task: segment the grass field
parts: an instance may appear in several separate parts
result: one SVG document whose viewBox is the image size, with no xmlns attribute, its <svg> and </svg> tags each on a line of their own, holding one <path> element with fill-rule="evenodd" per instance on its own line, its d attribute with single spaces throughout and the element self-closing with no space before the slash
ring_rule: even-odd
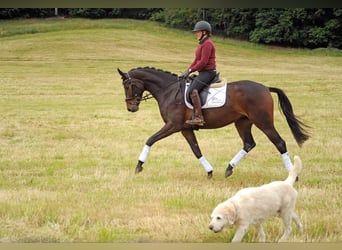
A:
<svg viewBox="0 0 342 250">
<path fill-rule="evenodd" d="M 277 150 L 259 130 L 252 129 L 258 146 L 238 165 L 231 178 L 224 179 L 224 171 L 229 160 L 241 149 L 242 145 L 234 126 L 196 133 L 203 153 L 214 167 L 214 177 L 208 181 L 205 172 L 179 133 L 154 144 L 142 174 L 134 175 L 137 159 L 146 140 L 163 125 L 155 99 L 142 103 L 139 112 L 133 114 L 126 111 L 122 84 L 115 68 L 119 67 L 124 71 L 141 66 L 151 66 L 181 74 L 190 63 L 197 45 L 193 33 L 169 29 L 155 23 L 143 21 L 121 20 L 48 19 L 32 20 L 0 21 L 0 242 L 230 242 L 236 229 L 226 229 L 218 235 L 207 229 L 212 208 L 241 188 L 286 178 L 286 172 Z M 296 187 L 299 193 L 296 210 L 304 226 L 304 233 L 300 234 L 293 223 L 292 242 L 342 242 L 342 140 L 342 51 L 330 49 L 305 50 L 268 47 L 220 38 L 213 36 L 217 51 L 217 65 L 222 77 L 229 81 L 248 79 L 281 88 L 287 93 L 297 114 L 311 127 L 312 137 L 299 149 L 275 101 L 275 125 L 286 142 L 292 159 L 297 153 L 303 161 L 303 169 Z M 266 241 L 275 242 L 280 238 L 283 229 L 281 221 L 275 218 L 265 223 Z M 255 229 L 251 227 L 243 242 L 255 242 L 257 238 Z"/>
</svg>

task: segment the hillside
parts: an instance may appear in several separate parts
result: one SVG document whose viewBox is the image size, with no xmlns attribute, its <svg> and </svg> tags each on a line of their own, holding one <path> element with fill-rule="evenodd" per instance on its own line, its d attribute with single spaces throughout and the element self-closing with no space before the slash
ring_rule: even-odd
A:
<svg viewBox="0 0 342 250">
<path fill-rule="evenodd" d="M 65 19 L 0 21 L 0 242 L 230 242 L 235 229 L 227 229 L 220 234 L 213 234 L 208 228 L 210 213 L 217 203 L 224 200 L 240 189 L 286 178 L 286 173 L 277 150 L 257 128 L 252 128 L 257 145 L 238 166 L 232 177 L 225 179 L 224 174 L 227 163 L 243 147 L 233 124 L 223 129 L 196 132 L 202 152 L 214 167 L 214 178 L 208 181 L 205 172 L 180 134 L 176 134 L 155 144 L 141 174 L 135 176 L 134 171 L 138 157 L 147 139 L 163 125 L 155 99 L 141 103 L 140 111 L 134 114 L 127 112 L 122 84 L 116 68 L 126 71 L 141 66 L 150 66 L 180 74 L 191 63 L 197 43 L 193 33 L 169 29 L 153 22 L 115 19 L 107 20 Z M 275 125 L 287 144 L 292 159 L 297 153 L 303 161 L 303 169 L 296 187 L 299 196 L 296 210 L 305 228 L 303 236 L 294 228 L 290 238 L 291 242 L 340 242 L 342 229 L 340 196 L 342 180 L 341 120 L 342 114 L 342 56 L 339 50 L 303 50 L 269 47 L 215 37 L 212 41 L 216 44 L 218 69 L 227 81 L 249 79 L 283 89 L 291 100 L 295 113 L 311 126 L 312 137 L 299 149 L 283 117 L 280 113 L 275 95 Z M 267 241 L 276 242 L 282 233 L 281 221 L 273 218 L 264 225 Z M 243 241 L 248 242 L 257 241 L 256 231 L 251 228 Z"/>
</svg>

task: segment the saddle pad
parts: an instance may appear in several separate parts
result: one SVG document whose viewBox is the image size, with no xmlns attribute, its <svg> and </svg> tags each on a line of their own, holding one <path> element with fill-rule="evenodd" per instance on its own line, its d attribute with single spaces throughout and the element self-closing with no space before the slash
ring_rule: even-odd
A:
<svg viewBox="0 0 342 250">
<path fill-rule="evenodd" d="M 224 86 L 213 88 L 209 87 L 208 91 L 208 95 L 206 101 L 202 106 L 202 109 L 211 108 L 216 108 L 221 107 L 225 104 L 226 100 L 226 98 L 227 84 L 222 85 Z M 193 108 L 192 104 L 188 102 L 187 97 L 186 99 L 187 94 L 185 94 L 184 97 L 186 106 L 191 109 L 193 109 Z M 190 86 L 190 82 L 187 82 L 186 85 L 185 89 L 185 93 L 187 93 L 188 87 Z"/>
</svg>

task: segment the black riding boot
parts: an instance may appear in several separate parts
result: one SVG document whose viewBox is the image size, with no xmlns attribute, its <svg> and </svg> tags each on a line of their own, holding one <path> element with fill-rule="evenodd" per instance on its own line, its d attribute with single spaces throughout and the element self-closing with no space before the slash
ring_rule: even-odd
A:
<svg viewBox="0 0 342 250">
<path fill-rule="evenodd" d="M 186 120 L 186 123 L 191 125 L 204 126 L 204 124 L 205 122 L 202 114 L 201 103 L 200 97 L 198 92 L 197 89 L 194 89 L 190 95 L 191 99 L 194 109 L 194 116 L 192 120 Z"/>
</svg>

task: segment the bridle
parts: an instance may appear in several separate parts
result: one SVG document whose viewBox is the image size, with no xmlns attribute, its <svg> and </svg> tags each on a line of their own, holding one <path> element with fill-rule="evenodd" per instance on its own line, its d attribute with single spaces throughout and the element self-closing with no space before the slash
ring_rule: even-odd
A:
<svg viewBox="0 0 342 250">
<path fill-rule="evenodd" d="M 143 84 L 140 80 L 134 79 L 131 78 L 127 72 L 128 78 L 123 82 L 124 86 L 128 86 L 128 90 L 126 91 L 126 95 L 125 102 L 130 101 L 135 99 L 136 101 L 136 103 L 134 104 L 138 105 L 141 101 L 145 101 L 149 99 L 152 99 L 153 97 L 151 93 L 147 93 L 147 94 L 141 97 L 142 94 L 145 90 L 146 89 L 142 86 L 143 87 L 138 86 L 137 82 L 138 83 L 142 83 L 140 84 L 143 85 Z"/>
<path fill-rule="evenodd" d="M 141 101 L 146 101 L 150 99 L 154 98 L 152 94 L 148 93 L 143 96 L 142 95 L 142 94 L 145 90 L 142 80 L 131 78 L 128 72 L 126 73 L 127 77 L 123 82 L 123 83 L 126 89 L 127 88 L 125 101 L 127 102 L 131 101 L 135 99 L 136 100 L 135 105 L 139 105 Z M 179 77 L 178 80 L 173 83 L 179 83 L 179 87 L 180 87 L 176 94 L 177 96 L 179 91 L 180 92 L 181 85 L 180 84 L 181 80 Z M 136 83 L 140 83 L 141 86 L 137 86 L 139 85 Z"/>
</svg>

